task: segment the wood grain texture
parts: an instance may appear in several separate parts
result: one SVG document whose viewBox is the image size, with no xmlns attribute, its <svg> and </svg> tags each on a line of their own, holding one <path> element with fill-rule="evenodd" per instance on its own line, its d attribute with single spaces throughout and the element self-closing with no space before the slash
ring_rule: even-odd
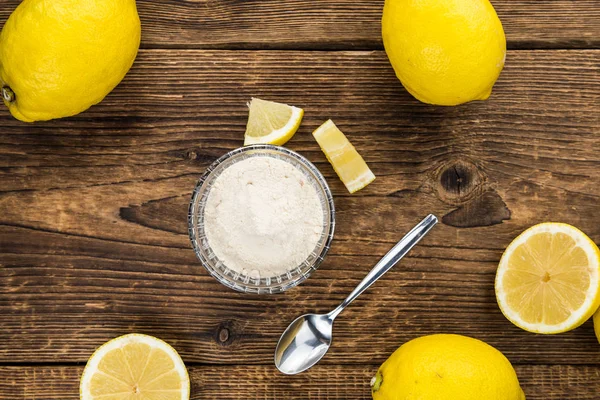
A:
<svg viewBox="0 0 600 400">
<path fill-rule="evenodd" d="M 191 400 L 210 399 L 235 400 L 244 399 L 253 400 L 278 399 L 299 400 L 315 399 L 322 400 L 367 400 L 371 400 L 369 381 L 379 367 L 375 365 L 353 366 L 323 366 L 319 365 L 305 373 L 295 376 L 285 376 L 277 372 L 274 367 L 260 366 L 190 366 Z M 536 365 L 516 367 L 519 380 L 528 400 L 562 400 L 566 399 L 587 400 L 597 400 L 600 389 L 600 367 L 588 366 L 558 366 Z M 0 367 L 0 399 L 20 399 L 71 400 L 79 399 L 78 386 L 82 367 L 38 366 L 40 367 Z"/>
<path fill-rule="evenodd" d="M 493 289 L 494 272 L 502 251 L 519 232 L 538 221 L 557 220 L 572 223 L 600 242 L 600 225 L 597 221 L 599 156 L 598 145 L 600 91 L 598 85 L 600 51 L 513 51 L 490 100 L 452 108 L 426 106 L 411 98 L 397 81 L 382 52 L 324 52 L 144 50 L 126 80 L 101 104 L 74 118 L 30 125 L 13 120 L 3 108 L 0 115 L 0 362 L 83 362 L 103 341 L 128 332 L 150 333 L 173 343 L 187 361 L 214 364 L 271 364 L 274 345 L 288 322 L 300 313 L 332 309 L 357 284 L 376 261 L 421 217 L 432 211 L 445 221 L 397 267 L 354 303 L 337 323 L 334 345 L 324 364 L 380 363 L 400 344 L 419 335 L 440 332 L 460 333 L 478 337 L 499 348 L 516 364 L 600 364 L 600 350 L 590 322 L 570 333 L 554 336 L 531 335 L 514 327 L 498 312 Z M 227 151 L 241 145 L 247 114 L 245 103 L 252 95 L 305 107 L 304 124 L 289 145 L 316 163 L 331 184 L 337 209 L 336 236 L 328 259 L 306 283 L 280 296 L 253 296 L 232 292 L 211 279 L 195 259 L 187 237 L 187 205 L 196 180 L 208 164 Z M 309 133 L 329 117 L 345 131 L 379 178 L 358 195 L 349 196 Z"/>
<path fill-rule="evenodd" d="M 286 1 L 270 0 L 137 0 L 143 27 L 143 48 L 224 48 L 321 49 L 382 49 L 380 22 L 384 0 L 290 0 Z M 492 0 L 504 27 L 510 48 L 571 48 L 598 47 L 600 43 L 600 3 L 596 0 Z M 21 0 L 0 0 L 0 24 L 2 24 Z"/>
</svg>

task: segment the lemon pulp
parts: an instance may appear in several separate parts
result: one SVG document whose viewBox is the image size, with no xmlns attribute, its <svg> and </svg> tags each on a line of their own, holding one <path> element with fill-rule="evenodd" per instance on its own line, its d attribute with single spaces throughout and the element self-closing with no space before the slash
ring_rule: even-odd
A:
<svg viewBox="0 0 600 400">
<path fill-rule="evenodd" d="M 298 129 L 302 120 L 304 112 L 302 109 L 285 104 L 269 101 L 262 100 L 257 98 L 253 98 L 249 104 L 249 116 L 246 129 L 244 145 L 259 144 L 265 144 L 282 145 L 291 139 Z"/>
<path fill-rule="evenodd" d="M 113 339 L 99 348 L 90 358 L 82 375 L 80 386 L 81 400 L 189 400 L 189 379 L 187 371 L 183 362 L 175 350 L 165 342 L 151 336 L 136 334 L 130 334 Z"/>
<path fill-rule="evenodd" d="M 528 331 L 539 333 L 559 333 L 573 329 L 589 319 L 600 304 L 600 254 L 597 246 L 581 231 L 567 224 L 545 223 L 530 228 L 523 233 L 508 246 L 499 264 L 495 284 L 498 303 L 505 316 L 516 325 Z"/>
<path fill-rule="evenodd" d="M 313 135 L 337 174 L 344 184 L 350 193 L 354 193 L 370 184 L 376 177 L 369 168 L 367 164 L 347 138 L 330 119 L 313 132 Z"/>
</svg>

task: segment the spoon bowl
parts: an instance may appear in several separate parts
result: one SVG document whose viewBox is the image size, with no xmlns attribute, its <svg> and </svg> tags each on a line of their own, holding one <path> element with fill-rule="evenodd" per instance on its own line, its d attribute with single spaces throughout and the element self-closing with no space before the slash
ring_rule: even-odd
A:
<svg viewBox="0 0 600 400">
<path fill-rule="evenodd" d="M 294 320 L 283 333 L 277 345 L 275 352 L 275 365 L 282 373 L 290 375 L 297 374 L 311 368 L 324 357 L 332 342 L 332 331 L 334 319 L 356 298 L 403 258 L 437 222 L 437 218 L 430 214 L 417 225 L 394 246 L 377 264 L 345 300 L 335 309 L 327 314 L 306 314 Z"/>
<path fill-rule="evenodd" d="M 275 362 L 281 372 L 291 375 L 302 372 L 318 362 L 326 353 L 331 345 L 332 335 L 333 320 L 328 314 L 324 315 L 314 314 L 307 314 L 297 318 L 292 322 L 283 334 L 282 338 L 278 344 L 275 355 Z"/>
</svg>

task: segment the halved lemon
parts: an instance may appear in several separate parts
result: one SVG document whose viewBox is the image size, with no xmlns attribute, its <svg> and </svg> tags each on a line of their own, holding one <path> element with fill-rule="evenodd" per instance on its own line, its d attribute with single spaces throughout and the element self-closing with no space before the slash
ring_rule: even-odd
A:
<svg viewBox="0 0 600 400">
<path fill-rule="evenodd" d="M 496 297 L 501 311 L 515 325 L 525 330 L 536 333 L 553 334 L 572 330 L 587 321 L 600 305 L 600 251 L 591 239 L 575 227 L 560 223 L 543 223 L 530 228 L 517 237 L 508 247 L 501 258 L 497 272 L 495 284 Z"/>
<path fill-rule="evenodd" d="M 173 348 L 163 341 L 151 336 L 139 334 L 129 334 L 111 340 L 97 349 L 88 361 L 81 378 L 80 387 L 80 396 L 82 400 L 189 400 L 190 392 L 189 377 L 185 366 L 181 358 Z"/>
<path fill-rule="evenodd" d="M 246 129 L 244 145 L 261 144 L 265 144 L 282 145 L 291 139 L 298 129 L 302 120 L 304 112 L 303 109 L 276 102 L 267 101 L 256 98 L 252 98 L 248 105 L 249 109 L 249 116 Z"/>
<path fill-rule="evenodd" d="M 347 138 L 330 119 L 313 132 L 313 135 L 337 174 L 344 184 L 350 193 L 354 193 L 370 184 L 376 177 L 369 168 L 367 164 Z"/>
</svg>

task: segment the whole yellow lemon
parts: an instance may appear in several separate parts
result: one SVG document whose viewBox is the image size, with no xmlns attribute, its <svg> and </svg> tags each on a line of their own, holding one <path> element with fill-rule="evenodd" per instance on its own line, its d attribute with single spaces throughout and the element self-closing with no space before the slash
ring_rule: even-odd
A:
<svg viewBox="0 0 600 400">
<path fill-rule="evenodd" d="M 502 25 L 493 7 L 488 0 L 386 0 L 382 20 L 382 32 L 385 49 L 397 76 L 408 91 L 420 101 L 431 104 L 451 106 L 475 100 L 486 100 L 490 95 L 494 84 L 498 78 L 504 65 L 506 53 L 506 40 Z"/>
<path fill-rule="evenodd" d="M 600 344 L 600 309 L 594 314 L 593 318 L 595 333 L 597 338 Z"/>
<path fill-rule="evenodd" d="M 511 364 L 501 352 L 479 340 L 459 335 L 439 334 L 417 338 L 406 343 L 393 353 L 388 360 L 384 362 L 371 382 L 373 400 L 437 400 L 441 399 L 480 400 L 525 400 L 525 395 L 521 389 L 515 372 Z"/>
<path fill-rule="evenodd" d="M 10 16 L 0 34 L 0 84 L 4 101 L 15 118 L 27 122 L 55 119 L 75 115 L 101 101 L 123 78 L 133 64 L 140 44 L 141 28 L 135 0 L 24 0 Z"/>
</svg>

